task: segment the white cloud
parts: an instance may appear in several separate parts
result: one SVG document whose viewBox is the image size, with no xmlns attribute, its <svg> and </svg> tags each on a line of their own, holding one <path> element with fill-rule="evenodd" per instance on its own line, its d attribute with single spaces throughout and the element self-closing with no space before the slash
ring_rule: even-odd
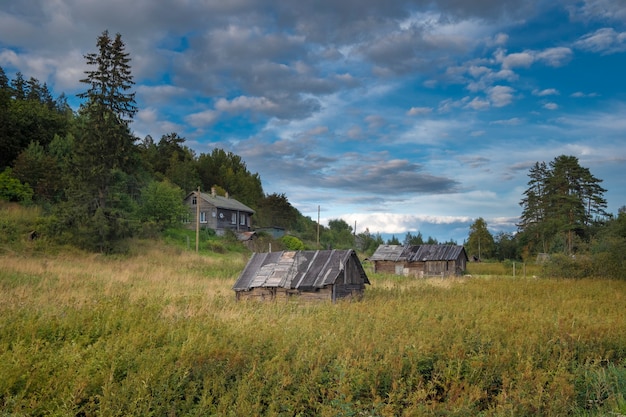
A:
<svg viewBox="0 0 626 417">
<path fill-rule="evenodd" d="M 536 96 L 542 97 L 546 96 L 555 95 L 559 95 L 559 91 L 553 88 L 549 88 L 551 89 L 537 90 L 538 89 L 533 90 L 532 94 Z"/>
<path fill-rule="evenodd" d="M 514 89 L 508 86 L 503 86 L 499 85 L 493 87 L 488 90 L 488 95 L 490 100 L 495 107 L 503 107 L 510 104 L 513 100 L 513 94 L 515 91 Z"/>
<path fill-rule="evenodd" d="M 198 128 L 207 126 L 212 124 L 219 118 L 219 113 L 212 110 L 206 110 L 204 111 L 188 115 L 185 119 L 186 122 L 193 126 Z"/>
<path fill-rule="evenodd" d="M 515 53 L 508 54 L 508 56 L 504 50 L 500 50 L 496 52 L 496 60 L 502 64 L 502 68 L 509 69 L 518 67 L 522 67 L 527 68 L 531 66 L 535 59 L 535 54 L 531 51 L 527 51 Z"/>
<path fill-rule="evenodd" d="M 587 34 L 582 37 L 575 43 L 575 47 L 584 50 L 597 53 L 608 54 L 617 53 L 626 51 L 626 32 L 618 32 L 611 28 L 601 28 L 592 33 Z"/>
<path fill-rule="evenodd" d="M 559 108 L 558 104 L 557 104 L 553 102 L 548 102 L 543 105 L 544 108 L 550 110 L 555 110 Z"/>
<path fill-rule="evenodd" d="M 411 116 L 415 116 L 427 114 L 431 113 L 433 109 L 430 107 L 413 107 L 407 111 L 407 115 Z"/>
<path fill-rule="evenodd" d="M 597 93 L 586 93 L 578 91 L 572 94 L 571 93 L 571 97 L 576 98 L 595 97 L 599 96 L 598 95 Z"/>
<path fill-rule="evenodd" d="M 371 213 L 353 213 L 342 215 L 343 220 L 353 225 L 356 220 L 357 228 L 361 225 L 366 225 L 371 233 L 399 234 L 404 233 L 408 230 L 420 230 L 425 224 L 440 225 L 449 225 L 472 222 L 472 218 L 467 216 L 442 216 L 428 215 L 406 214 L 386 212 L 375 212 Z M 323 219 L 323 223 L 327 223 L 332 217 Z"/>
<path fill-rule="evenodd" d="M 477 97 L 474 98 L 465 106 L 474 110 L 484 110 L 489 108 L 491 103 L 487 100 Z"/>
<path fill-rule="evenodd" d="M 571 59 L 572 53 L 571 49 L 566 47 L 556 47 L 552 48 L 548 48 L 542 51 L 528 50 L 521 52 L 507 54 L 505 50 L 499 49 L 495 54 L 495 58 L 497 62 L 501 63 L 503 69 L 522 68 L 529 68 L 534 62 L 541 62 L 549 66 L 558 67 L 563 65 Z"/>
<path fill-rule="evenodd" d="M 499 120 L 491 122 L 491 124 L 497 125 L 510 126 L 516 126 L 520 125 L 524 122 L 523 119 L 516 117 L 513 118 L 504 120 Z"/>
<path fill-rule="evenodd" d="M 571 59 L 572 53 L 571 49 L 566 47 L 556 47 L 554 48 L 549 48 L 541 52 L 537 53 L 537 60 L 543 62 L 548 65 L 553 67 L 557 67 L 562 66 L 568 62 Z"/>
<path fill-rule="evenodd" d="M 229 112 L 240 112 L 252 110 L 266 113 L 270 113 L 278 108 L 277 104 L 265 97 L 255 97 L 239 96 L 232 100 L 228 100 L 223 98 L 219 99 L 215 104 L 215 108 L 220 111 Z"/>
<path fill-rule="evenodd" d="M 378 115 L 370 115 L 364 118 L 367 123 L 369 129 L 378 129 L 384 126 L 386 122 L 385 123 L 385 119 L 382 116 Z"/>
</svg>

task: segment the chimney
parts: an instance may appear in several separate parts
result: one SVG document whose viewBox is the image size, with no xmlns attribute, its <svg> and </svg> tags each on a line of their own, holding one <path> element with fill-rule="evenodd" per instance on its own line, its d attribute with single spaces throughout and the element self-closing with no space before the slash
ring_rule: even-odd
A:
<svg viewBox="0 0 626 417">
<path fill-rule="evenodd" d="M 228 199 L 229 197 L 229 193 L 227 192 L 225 192 L 225 198 Z"/>
<path fill-rule="evenodd" d="M 214 197 L 216 196 L 216 191 L 215 187 L 211 187 L 211 196 Z"/>
</svg>

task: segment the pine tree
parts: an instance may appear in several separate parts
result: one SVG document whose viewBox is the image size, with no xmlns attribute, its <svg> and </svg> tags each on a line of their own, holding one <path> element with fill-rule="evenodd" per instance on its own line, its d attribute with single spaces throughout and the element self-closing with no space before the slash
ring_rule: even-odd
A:
<svg viewBox="0 0 626 417">
<path fill-rule="evenodd" d="M 541 242 L 542 252 L 547 252 L 546 241 L 546 231 L 545 215 L 546 189 L 545 184 L 548 177 L 548 169 L 545 162 L 536 162 L 530 170 L 528 175 L 530 179 L 528 183 L 529 188 L 524 193 L 524 197 L 520 203 L 523 209 L 518 226 L 520 229 L 525 230 L 534 237 L 533 241 L 537 242 Z"/>
<path fill-rule="evenodd" d="M 558 239 L 563 242 L 563 250 L 568 253 L 573 253 L 575 238 L 584 238 L 595 216 L 605 216 L 606 201 L 603 196 L 605 189 L 599 185 L 602 181 L 593 176 L 587 168 L 581 167 L 576 157 L 562 155 L 555 158 L 547 167 L 545 163 L 536 163 L 530 171 L 529 188 L 524 192 L 525 196 L 520 203 L 523 208 L 520 222 L 518 226 L 520 231 L 526 234 L 526 239 L 537 244 L 540 240 L 544 252 L 550 251 L 549 242 L 555 246 Z"/>
</svg>

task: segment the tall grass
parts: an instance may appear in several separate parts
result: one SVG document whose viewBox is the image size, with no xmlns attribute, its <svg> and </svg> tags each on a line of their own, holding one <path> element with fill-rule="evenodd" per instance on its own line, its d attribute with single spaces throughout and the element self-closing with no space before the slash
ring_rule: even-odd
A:
<svg viewBox="0 0 626 417">
<path fill-rule="evenodd" d="M 420 280 L 369 273 L 372 283 L 362 301 L 332 304 L 236 302 L 231 286 L 247 260 L 243 253 L 202 255 L 169 246 L 142 244 L 132 256 L 114 258 L 76 253 L 25 257 L 15 253 L 0 254 L 0 415 L 79 415 L 83 416 L 148 415 L 396 416 L 449 415 L 603 415 L 626 412 L 626 282 L 597 280 L 506 279 L 494 277 Z"/>
</svg>

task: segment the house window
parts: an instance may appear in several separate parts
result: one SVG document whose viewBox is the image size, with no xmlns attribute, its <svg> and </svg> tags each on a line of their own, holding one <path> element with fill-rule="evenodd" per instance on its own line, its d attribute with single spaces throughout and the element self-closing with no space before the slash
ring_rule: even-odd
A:
<svg viewBox="0 0 626 417">
<path fill-rule="evenodd" d="M 207 223 L 207 221 L 206 212 L 200 212 L 200 223 Z"/>
<path fill-rule="evenodd" d="M 237 214 L 233 212 L 231 216 L 231 224 L 236 224 L 236 222 Z"/>
<path fill-rule="evenodd" d="M 214 208 L 213 208 L 212 212 L 212 216 L 214 219 L 217 215 L 217 210 Z"/>
<path fill-rule="evenodd" d="M 240 225 L 246 225 L 246 215 L 244 213 L 240 213 Z"/>
<path fill-rule="evenodd" d="M 197 198 L 198 197 L 194 196 L 192 198 L 192 205 L 196 205 L 197 203 Z"/>
</svg>

